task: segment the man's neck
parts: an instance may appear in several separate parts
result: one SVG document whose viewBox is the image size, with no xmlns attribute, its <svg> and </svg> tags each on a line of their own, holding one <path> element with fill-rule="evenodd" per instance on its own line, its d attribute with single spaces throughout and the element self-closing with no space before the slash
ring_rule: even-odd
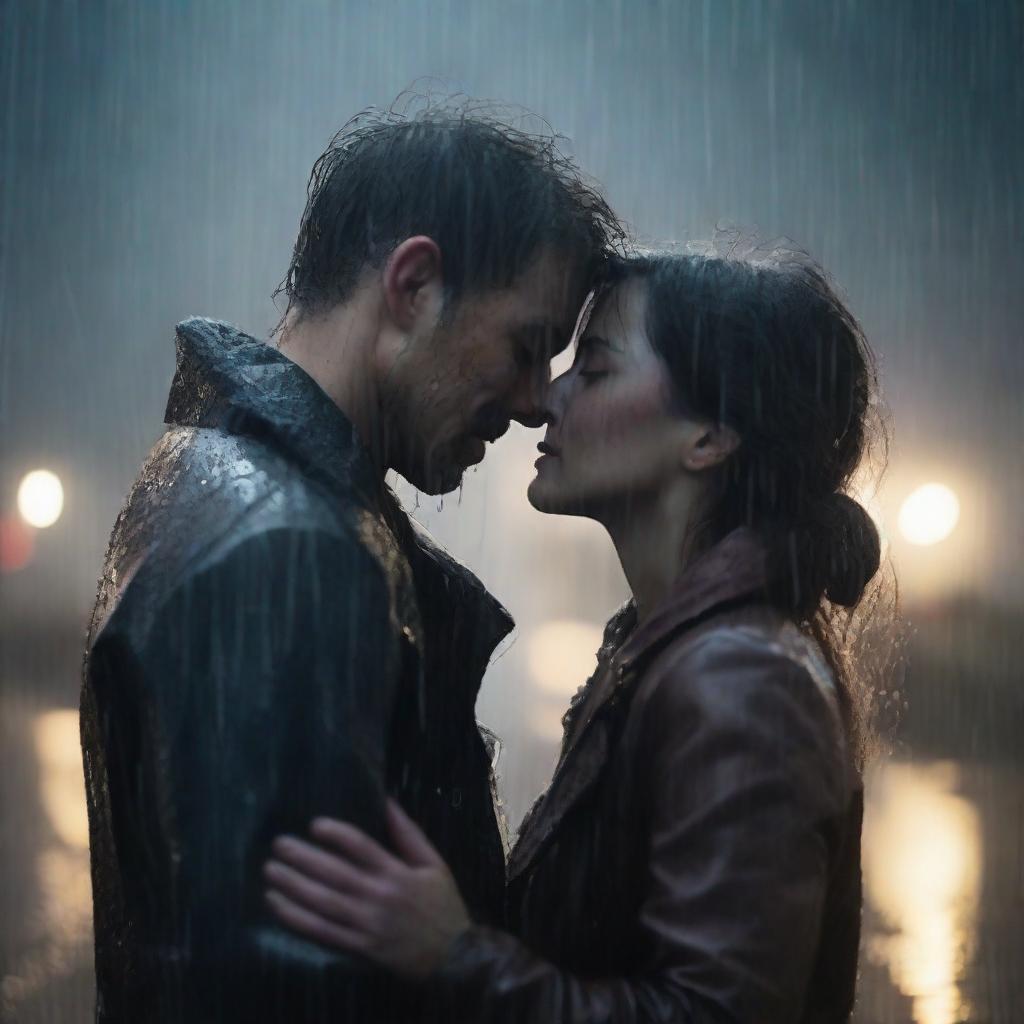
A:
<svg viewBox="0 0 1024 1024">
<path fill-rule="evenodd" d="M 379 398 L 374 366 L 374 349 L 381 321 L 374 296 L 367 290 L 359 289 L 351 299 L 320 315 L 300 317 L 293 314 L 287 318 L 277 342 L 278 350 L 307 373 L 352 423 L 359 438 L 368 451 L 382 478 L 386 470 Z"/>
</svg>

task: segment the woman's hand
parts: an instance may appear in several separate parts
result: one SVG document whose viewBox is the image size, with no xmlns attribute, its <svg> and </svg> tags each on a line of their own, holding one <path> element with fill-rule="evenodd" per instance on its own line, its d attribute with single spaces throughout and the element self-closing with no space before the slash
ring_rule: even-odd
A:
<svg viewBox="0 0 1024 1024">
<path fill-rule="evenodd" d="M 442 964 L 454 939 L 472 924 L 447 864 L 419 828 L 393 800 L 388 800 L 387 821 L 398 857 L 353 825 L 331 819 L 316 819 L 310 828 L 315 844 L 290 836 L 279 837 L 272 844 L 273 857 L 263 867 L 269 887 L 265 897 L 274 914 L 289 928 L 324 945 L 364 955 L 401 976 L 424 979 Z"/>
</svg>

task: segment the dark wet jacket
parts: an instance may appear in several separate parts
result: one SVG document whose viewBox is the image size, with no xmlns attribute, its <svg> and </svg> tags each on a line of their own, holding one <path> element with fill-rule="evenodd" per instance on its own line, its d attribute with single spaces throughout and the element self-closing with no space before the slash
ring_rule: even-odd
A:
<svg viewBox="0 0 1024 1024">
<path fill-rule="evenodd" d="M 640 1024 L 786 1024 L 845 1021 L 852 1009 L 859 937 L 861 792 L 832 676 L 817 646 L 759 597 L 764 587 L 763 558 L 751 534 L 738 530 L 686 571 L 669 599 L 622 642 L 635 616 L 627 611 L 611 622 L 596 672 L 569 713 L 562 755 L 551 785 L 525 821 L 509 865 L 512 934 L 477 926 L 458 939 L 438 978 L 460 997 L 465 1018 L 502 1024 Z"/>
<path fill-rule="evenodd" d="M 348 819 L 382 838 L 384 794 L 396 795 L 446 857 L 474 913 L 497 924 L 501 919 L 505 860 L 492 798 L 489 754 L 475 723 L 474 706 L 484 667 L 512 622 L 476 579 L 418 533 L 380 481 L 348 422 L 311 378 L 277 351 L 223 324 L 195 318 L 178 326 L 178 364 L 167 408 L 168 429 L 143 467 L 114 529 L 90 631 L 82 697 L 82 734 L 90 822 L 99 1022 L 365 1022 L 440 1019 L 422 995 L 359 962 L 299 939 L 278 926 L 263 907 L 260 871 L 272 836 L 304 832 L 316 814 Z"/>
</svg>

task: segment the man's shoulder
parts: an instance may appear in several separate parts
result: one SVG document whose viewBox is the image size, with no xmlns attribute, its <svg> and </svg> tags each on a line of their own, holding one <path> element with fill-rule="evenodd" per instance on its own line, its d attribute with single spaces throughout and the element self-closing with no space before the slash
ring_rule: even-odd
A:
<svg viewBox="0 0 1024 1024">
<path fill-rule="evenodd" d="M 114 529 L 100 586 L 92 636 L 117 611 L 120 625 L 134 633 L 147 632 L 157 611 L 173 594 L 200 581 L 235 572 L 272 571 L 273 565 L 302 562 L 309 585 L 322 581 L 337 589 L 346 577 L 337 575 L 338 565 L 358 566 L 360 571 L 384 575 L 402 556 L 358 494 L 323 489 L 274 449 L 254 439 L 209 428 L 169 428 L 152 450 L 130 493 Z"/>
<path fill-rule="evenodd" d="M 209 510 L 212 514 L 208 525 L 215 532 L 251 520 L 285 526 L 290 523 L 314 525 L 326 531 L 357 497 L 335 489 L 329 495 L 306 471 L 269 443 L 253 437 L 208 427 L 171 427 L 153 449 L 138 480 L 170 489 L 169 515 Z M 225 513 L 234 514 L 228 521 L 222 517 Z"/>
</svg>

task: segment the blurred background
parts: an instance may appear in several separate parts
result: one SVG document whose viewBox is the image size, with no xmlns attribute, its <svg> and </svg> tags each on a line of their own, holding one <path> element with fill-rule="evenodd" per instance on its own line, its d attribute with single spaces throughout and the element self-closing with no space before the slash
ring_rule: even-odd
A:
<svg viewBox="0 0 1024 1024">
<path fill-rule="evenodd" d="M 833 272 L 878 351 L 896 436 L 883 486 L 865 492 L 899 576 L 908 629 L 903 662 L 886 686 L 883 751 L 871 767 L 864 853 L 866 905 L 858 1020 L 880 1024 L 1024 1021 L 1024 634 L 1022 412 L 1024 377 L 1024 7 L 1019 2 L 804 0 L 508 0 L 227 2 L 0 0 L 0 903 L 0 1017 L 16 1022 L 86 1022 L 93 1015 L 90 886 L 77 717 L 82 640 L 108 533 L 140 462 L 158 436 L 173 365 L 173 324 L 193 313 L 226 319 L 263 336 L 279 317 L 270 296 L 286 269 L 312 163 L 336 128 L 363 106 L 384 104 L 425 75 L 446 89 L 522 105 L 550 120 L 635 232 L 649 240 L 707 239 L 724 224 L 797 239 Z M 514 826 L 550 777 L 565 704 L 592 668 L 602 624 L 626 593 L 610 544 L 595 525 L 539 516 L 524 501 L 537 437 L 516 427 L 456 494 L 441 501 L 398 490 L 438 540 L 477 571 L 519 621 L 486 678 L 478 713 L 505 741 L 499 767 L 507 813 Z"/>
</svg>

